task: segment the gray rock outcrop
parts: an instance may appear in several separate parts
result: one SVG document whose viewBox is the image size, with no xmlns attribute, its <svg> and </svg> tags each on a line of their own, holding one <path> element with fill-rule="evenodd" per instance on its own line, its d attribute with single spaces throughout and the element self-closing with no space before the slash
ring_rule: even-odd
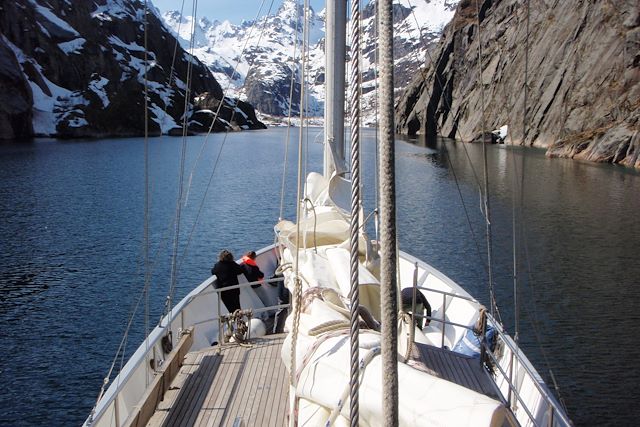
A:
<svg viewBox="0 0 640 427">
<path fill-rule="evenodd" d="M 636 0 L 606 1 L 547 1 L 529 2 L 529 15 L 524 1 L 514 0 L 465 0 L 460 2 L 455 17 L 445 30 L 439 46 L 423 69 L 407 88 L 397 105 L 396 114 L 397 131 L 409 134 L 423 133 L 430 139 L 438 134 L 466 141 L 474 140 L 484 132 L 508 125 L 507 143 L 545 147 L 549 156 L 559 156 L 640 167 L 640 11 Z"/>
<path fill-rule="evenodd" d="M 0 95 L 0 129 L 0 139 L 4 136 L 11 139 L 26 138 L 30 137 L 33 133 L 31 107 L 33 102 L 31 89 L 19 66 L 14 54 L 4 40 L 0 38 Z"/>
</svg>

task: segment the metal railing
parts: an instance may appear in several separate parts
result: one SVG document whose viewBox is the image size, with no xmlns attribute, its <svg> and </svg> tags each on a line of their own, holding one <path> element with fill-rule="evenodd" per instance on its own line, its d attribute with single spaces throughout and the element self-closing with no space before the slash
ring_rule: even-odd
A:
<svg viewBox="0 0 640 427">
<path fill-rule="evenodd" d="M 250 282 L 219 288 L 214 288 L 213 290 L 201 293 L 201 295 L 216 293 L 217 299 L 217 312 L 219 314 L 215 317 L 202 322 L 194 323 L 194 326 L 200 323 L 214 321 L 218 321 L 218 346 L 224 346 L 223 331 L 223 319 L 225 316 L 220 314 L 221 312 L 221 292 L 237 289 L 247 288 L 251 285 L 273 283 L 285 281 L 283 277 L 279 278 L 275 278 Z M 274 311 L 290 307 L 290 304 L 278 304 L 276 305 L 268 306 L 256 309 L 251 309 L 252 314 Z M 250 324 L 249 326 L 247 339 L 250 339 Z"/>
<path fill-rule="evenodd" d="M 124 370 L 119 373 L 114 380 L 115 388 L 110 387 L 106 394 L 101 399 L 99 407 L 95 407 L 92 413 L 85 422 L 90 425 L 100 419 L 113 403 L 114 415 L 116 419 L 116 426 L 120 425 L 119 407 L 118 397 L 138 369 L 148 357 L 148 352 L 141 353 L 136 356 L 137 351 L 144 346 L 151 351 L 158 345 L 167 329 L 178 328 L 175 322 L 179 321 L 181 327 L 178 329 L 185 329 L 184 320 L 184 310 L 194 301 L 212 294 L 217 294 L 218 304 L 218 316 L 196 322 L 190 322 L 189 326 L 196 326 L 211 322 L 220 321 L 220 291 L 243 288 L 260 283 L 271 283 L 283 281 L 283 278 L 268 279 L 258 282 L 243 283 L 236 286 L 207 290 L 203 290 L 214 285 L 215 276 L 211 276 L 197 287 L 192 295 L 186 297 L 175 306 L 170 315 L 165 316 L 158 325 L 145 339 L 140 347 L 128 361 Z M 257 313 L 276 310 L 290 306 L 290 304 L 283 304 L 256 309 L 252 312 Z M 199 293 L 196 289 L 202 289 Z M 219 323 L 219 331 L 221 330 Z"/>
<path fill-rule="evenodd" d="M 543 382 L 540 376 L 511 338 L 491 316 L 487 316 L 498 337 L 510 352 L 509 365 L 509 373 L 505 372 L 497 356 L 490 348 L 484 337 L 480 341 L 481 347 L 484 352 L 491 360 L 493 366 L 497 368 L 502 378 L 508 386 L 509 392 L 507 396 L 503 396 L 512 411 L 512 396 L 513 394 L 532 423 L 537 426 L 542 426 L 536 420 L 536 416 L 531 411 L 522 397 L 517 387 L 514 383 L 514 377 L 518 377 L 516 371 L 515 375 L 513 371 L 514 362 L 518 362 L 520 369 L 524 369 L 541 398 L 548 406 L 549 415 L 546 425 L 551 426 L 555 425 L 556 421 L 562 426 L 571 426 L 573 425 Z M 446 319 L 447 306 L 446 301 L 448 297 L 461 299 L 478 305 L 478 309 L 481 304 L 476 300 L 467 296 L 428 287 L 416 286 L 417 289 L 433 292 L 443 296 L 442 311 L 440 318 L 414 313 L 412 314 L 419 318 L 442 323 L 441 345 L 443 349 L 447 326 L 456 326 L 469 330 L 473 330 L 475 326 L 456 323 Z M 497 379 L 492 377 L 496 389 L 502 394 L 497 383 Z M 480 363 L 485 363 L 480 357 Z"/>
</svg>

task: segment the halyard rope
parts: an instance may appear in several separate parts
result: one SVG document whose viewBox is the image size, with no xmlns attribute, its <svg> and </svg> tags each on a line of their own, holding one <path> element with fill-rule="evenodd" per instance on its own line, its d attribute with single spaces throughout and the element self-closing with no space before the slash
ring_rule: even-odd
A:
<svg viewBox="0 0 640 427">
<path fill-rule="evenodd" d="M 299 277 L 300 237 L 300 227 L 302 207 L 302 154 L 304 118 L 305 74 L 306 60 L 305 50 L 304 46 L 308 41 L 303 37 L 301 61 L 301 77 L 300 100 L 300 126 L 298 142 L 298 158 L 297 181 L 296 206 L 296 249 L 293 274 L 294 286 L 292 298 L 293 312 L 292 336 L 290 352 L 290 384 L 294 393 L 293 400 L 293 414 L 291 414 L 290 425 L 297 425 L 298 399 L 296 388 L 297 382 L 295 377 L 296 367 L 296 357 L 297 335 L 299 330 L 300 308 L 302 288 L 302 284 Z M 308 25 L 308 0 L 304 0 L 304 16 L 303 20 L 304 26 Z M 307 36 L 309 32 L 303 31 L 303 35 Z"/>
<path fill-rule="evenodd" d="M 380 181 L 380 232 L 381 273 L 382 356 L 383 382 L 382 416 L 381 424 L 389 427 L 398 426 L 398 401 L 397 312 L 397 265 L 395 192 L 395 148 L 393 58 L 393 25 L 392 0 L 379 1 L 378 35 L 380 58 L 380 90 L 379 94 L 380 116 L 380 153 L 379 157 Z"/>
</svg>

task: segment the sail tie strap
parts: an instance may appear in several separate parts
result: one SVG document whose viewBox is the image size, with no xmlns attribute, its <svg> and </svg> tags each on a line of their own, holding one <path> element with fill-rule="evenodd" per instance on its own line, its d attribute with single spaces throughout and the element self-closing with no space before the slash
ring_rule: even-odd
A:
<svg viewBox="0 0 640 427">
<path fill-rule="evenodd" d="M 332 411 L 325 425 L 327 427 L 331 426 L 333 424 L 340 413 L 346 402 L 347 397 L 351 388 L 351 384 L 349 382 L 345 387 L 341 396 L 336 406 Z M 362 379 L 365 369 L 375 356 L 379 355 L 381 351 L 381 347 L 377 346 L 372 349 L 362 358 L 360 360 L 358 367 L 359 379 L 358 384 Z"/>
</svg>

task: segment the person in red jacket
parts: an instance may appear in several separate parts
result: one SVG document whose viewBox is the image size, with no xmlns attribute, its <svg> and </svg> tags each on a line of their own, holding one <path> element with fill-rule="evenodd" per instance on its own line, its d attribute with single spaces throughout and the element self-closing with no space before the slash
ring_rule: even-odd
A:
<svg viewBox="0 0 640 427">
<path fill-rule="evenodd" d="M 275 305 L 275 300 L 273 301 L 266 289 L 262 287 L 264 275 L 255 261 L 256 257 L 256 253 L 253 251 L 248 251 L 242 258 L 242 263 L 240 264 L 244 271 L 244 274 L 248 282 L 258 282 L 250 285 L 265 307 Z M 263 320 L 274 315 L 271 313 L 264 313 L 264 317 Z"/>
<path fill-rule="evenodd" d="M 245 276 L 249 282 L 255 282 L 262 281 L 264 275 L 258 266 L 255 261 L 256 257 L 255 251 L 249 251 L 242 257 L 242 261 L 240 265 L 243 270 Z M 255 289 L 260 287 L 262 283 L 255 283 L 250 286 Z"/>
</svg>

